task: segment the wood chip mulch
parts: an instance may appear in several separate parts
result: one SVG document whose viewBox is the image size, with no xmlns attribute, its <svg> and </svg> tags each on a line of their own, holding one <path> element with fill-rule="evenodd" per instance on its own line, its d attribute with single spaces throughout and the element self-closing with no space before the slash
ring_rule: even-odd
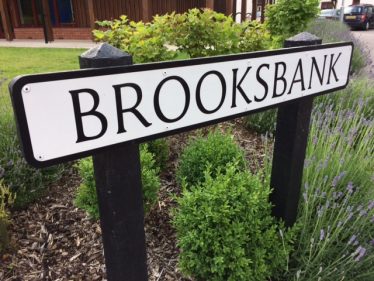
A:
<svg viewBox="0 0 374 281">
<path fill-rule="evenodd" d="M 24 210 L 13 212 L 11 219 L 12 223 L 10 229 L 13 248 L 9 253 L 0 256 L 0 280 L 8 281 L 49 280 L 59 281 L 66 280 L 105 280 L 105 269 L 101 236 L 101 230 L 99 222 L 91 220 L 85 212 L 75 207 L 73 203 L 74 194 L 81 181 L 75 170 L 72 169 L 66 173 L 63 179 L 49 187 L 48 195 Z M 171 223 L 171 209 L 176 206 L 171 194 L 179 194 L 180 190 L 175 181 L 174 173 L 176 169 L 178 156 L 187 142 L 189 137 L 194 136 L 197 132 L 190 132 L 169 137 L 170 153 L 169 165 L 166 172 L 161 177 L 162 184 L 159 195 L 159 202 L 145 219 L 145 227 L 147 246 L 148 272 L 150 281 L 169 280 L 176 280 L 185 281 L 192 280 L 183 278 L 178 268 L 178 249 L 176 245 L 176 235 Z M 256 169 L 263 158 L 264 150 L 259 136 L 244 129 L 241 118 L 213 127 L 223 130 L 229 129 L 240 145 L 244 148 L 252 170 Z M 213 128 L 211 127 L 201 130 L 205 133 Z"/>
</svg>

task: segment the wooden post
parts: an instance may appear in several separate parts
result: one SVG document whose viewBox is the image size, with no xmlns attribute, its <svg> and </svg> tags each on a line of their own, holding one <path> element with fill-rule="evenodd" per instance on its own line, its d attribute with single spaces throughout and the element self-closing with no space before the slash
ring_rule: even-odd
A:
<svg viewBox="0 0 374 281">
<path fill-rule="evenodd" d="M 144 215 L 143 211 L 141 177 L 139 147 L 138 143 L 131 142 L 122 145 L 122 146 L 99 153 L 93 156 L 93 160 L 100 215 L 106 267 L 108 281 L 144 281 L 148 280 L 147 274 L 146 253 L 144 226 Z M 132 58 L 133 57 L 105 43 L 84 53 L 80 57 L 80 64 L 81 68 L 92 68 L 128 65 L 132 64 Z"/>
<path fill-rule="evenodd" d="M 246 20 L 247 8 L 247 0 L 242 0 L 241 11 L 241 20 L 242 22 Z"/>
<path fill-rule="evenodd" d="M 151 7 L 151 3 L 150 0 L 142 0 L 142 18 L 144 22 L 150 22 L 152 19 Z"/>
<path fill-rule="evenodd" d="M 51 18 L 49 3 L 49 1 L 47 0 L 43 0 L 41 1 L 43 14 L 42 13 L 43 26 L 44 30 L 45 38 L 46 43 L 54 41 L 54 37 L 53 32 Z"/>
<path fill-rule="evenodd" d="M 296 220 L 303 172 L 304 162 L 309 131 L 309 126 L 313 101 L 313 96 L 300 101 L 296 101 L 287 105 L 280 105 L 278 111 L 274 150 L 271 179 L 271 185 L 273 191 L 270 197 L 273 207 L 273 215 L 284 220 L 287 226 L 292 226 Z M 321 39 L 309 33 L 304 32 L 286 40 L 284 44 L 285 48 L 301 46 L 319 45 L 322 43 Z"/>
<path fill-rule="evenodd" d="M 212 10 L 214 10 L 214 0 L 206 0 L 206 8 L 208 8 Z"/>
<path fill-rule="evenodd" d="M 228 16 L 233 15 L 233 0 L 226 0 L 226 13 L 224 13 Z"/>
<path fill-rule="evenodd" d="M 257 6 L 257 0 L 252 0 L 252 9 L 251 20 L 256 20 Z"/>
<path fill-rule="evenodd" d="M 10 20 L 9 13 L 7 5 L 6 0 L 0 0 L 0 13 L 5 36 L 6 40 L 10 41 L 14 39 L 14 33 L 12 29 L 11 21 Z"/>
<path fill-rule="evenodd" d="M 266 2 L 265 0 L 261 0 L 261 23 L 264 23 L 265 15 L 265 10 Z"/>
<path fill-rule="evenodd" d="M 88 13 L 89 23 L 91 29 L 95 29 L 95 20 L 96 22 L 94 10 L 93 0 L 87 0 L 87 9 Z"/>
</svg>

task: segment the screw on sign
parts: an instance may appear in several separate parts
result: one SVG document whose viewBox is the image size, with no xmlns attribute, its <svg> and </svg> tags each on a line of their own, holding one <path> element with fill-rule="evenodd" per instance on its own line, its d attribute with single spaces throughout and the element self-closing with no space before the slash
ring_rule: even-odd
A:
<svg viewBox="0 0 374 281">
<path fill-rule="evenodd" d="M 273 214 L 284 219 L 287 225 L 293 225 L 296 214 L 313 97 L 347 87 L 353 47 L 351 42 L 320 45 L 322 41 L 309 33 L 302 33 L 286 41 L 284 49 L 180 61 L 133 65 L 131 56 L 107 44 L 103 44 L 81 55 L 80 62 L 82 70 L 67 72 L 22 76 L 13 79 L 10 90 L 24 156 L 29 163 L 36 167 L 45 167 L 88 156 L 93 157 L 108 280 L 147 280 L 146 256 L 140 172 L 139 143 L 221 122 L 278 106 L 278 112 L 271 185 L 274 190 L 271 199 L 274 205 Z"/>
</svg>

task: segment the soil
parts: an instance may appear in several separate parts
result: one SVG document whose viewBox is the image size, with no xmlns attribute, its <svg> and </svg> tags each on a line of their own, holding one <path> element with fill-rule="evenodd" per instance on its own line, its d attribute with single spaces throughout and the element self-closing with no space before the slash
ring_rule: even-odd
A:
<svg viewBox="0 0 374 281">
<path fill-rule="evenodd" d="M 12 212 L 10 231 L 13 248 L 9 253 L 0 256 L 0 280 L 8 281 L 29 280 L 58 280 L 105 280 L 105 270 L 100 223 L 89 218 L 85 212 L 75 207 L 73 203 L 74 194 L 81 181 L 75 169 L 70 169 L 59 182 L 52 184 L 48 190 L 48 195 L 24 210 Z M 196 135 L 195 131 L 169 137 L 170 155 L 167 169 L 161 176 L 162 185 L 159 194 L 159 202 L 148 215 L 145 219 L 145 228 L 147 248 L 148 275 L 150 281 L 169 280 L 193 280 L 184 278 L 178 268 L 178 249 L 176 243 L 176 235 L 171 223 L 171 209 L 175 206 L 175 202 L 171 195 L 180 194 L 180 188 L 176 183 L 174 177 L 179 155 L 190 138 Z M 213 129 L 217 129 L 225 131 L 229 130 L 235 137 L 240 146 L 244 148 L 251 170 L 255 170 L 262 165 L 264 150 L 260 136 L 244 127 L 242 118 L 210 127 L 201 130 L 204 134 Z"/>
</svg>

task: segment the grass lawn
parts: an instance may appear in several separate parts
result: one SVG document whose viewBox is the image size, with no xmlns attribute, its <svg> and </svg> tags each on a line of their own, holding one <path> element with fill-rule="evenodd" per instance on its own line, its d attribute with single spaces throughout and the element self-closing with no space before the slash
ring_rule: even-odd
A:
<svg viewBox="0 0 374 281">
<path fill-rule="evenodd" d="M 31 74 L 69 70 L 79 69 L 78 56 L 86 50 L 82 49 L 63 49 L 41 48 L 0 48 L 0 83 L 3 81 L 0 88 L 0 109 L 4 112 L 4 106 L 8 107 L 10 103 L 8 88 L 9 82 L 15 77 L 19 75 Z"/>
</svg>

